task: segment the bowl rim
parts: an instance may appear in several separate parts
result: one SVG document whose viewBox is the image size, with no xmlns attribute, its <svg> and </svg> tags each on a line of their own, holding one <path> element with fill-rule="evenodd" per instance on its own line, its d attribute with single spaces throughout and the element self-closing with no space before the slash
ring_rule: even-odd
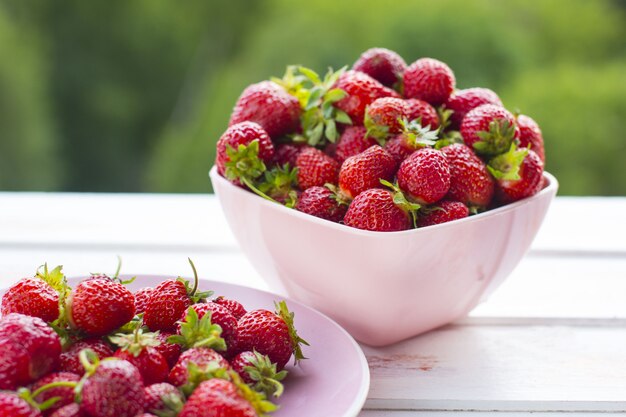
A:
<svg viewBox="0 0 626 417">
<path fill-rule="evenodd" d="M 288 214 L 305 219 L 325 227 L 364 236 L 384 236 L 393 235 L 395 236 L 421 233 L 425 230 L 433 230 L 440 229 L 475 221 L 511 211 L 540 199 L 549 194 L 555 194 L 558 189 L 558 180 L 553 175 L 546 171 L 543 172 L 543 178 L 547 180 L 548 184 L 540 190 L 537 194 L 497 208 L 450 222 L 443 223 L 426 227 L 399 231 L 384 232 L 364 230 L 355 228 L 342 224 L 319 218 L 284 206 L 264 199 L 255 194 L 233 184 L 217 172 L 217 168 L 214 164 L 209 171 L 209 176 L 212 182 L 219 182 L 227 187 L 231 188 L 233 192 L 238 193 L 246 198 L 253 197 L 257 199 L 260 204 L 279 210 L 283 210 Z"/>
</svg>

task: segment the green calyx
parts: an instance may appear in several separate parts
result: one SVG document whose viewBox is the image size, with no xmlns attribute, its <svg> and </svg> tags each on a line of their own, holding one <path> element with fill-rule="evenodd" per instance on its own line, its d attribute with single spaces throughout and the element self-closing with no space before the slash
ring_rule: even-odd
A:
<svg viewBox="0 0 626 417">
<path fill-rule="evenodd" d="M 49 409 L 59 401 L 61 397 L 53 397 L 41 403 L 37 403 L 36 399 L 39 395 L 48 390 L 61 387 L 76 388 L 79 382 L 69 381 L 57 381 L 45 385 L 32 392 L 28 388 L 22 387 L 17 390 L 17 395 L 28 403 L 31 407 L 40 411 L 44 411 Z"/>
<path fill-rule="evenodd" d="M 292 343 L 294 358 L 294 363 L 297 365 L 300 360 L 307 359 L 303 354 L 302 350 L 301 345 L 309 346 L 309 343 L 305 340 L 299 337 L 295 328 L 294 323 L 294 313 L 290 312 L 285 301 L 275 302 L 276 314 L 281 317 L 288 327 L 290 336 Z"/>
<path fill-rule="evenodd" d="M 67 300 L 71 292 L 71 287 L 67 284 L 67 279 L 63 273 L 60 265 L 49 271 L 47 263 L 38 268 L 35 276 L 48 284 L 57 292 L 59 300 L 58 303 L 59 315 L 50 325 L 60 337 L 62 346 L 65 347 L 69 346 L 74 332 L 69 327 L 69 323 L 67 307 Z"/>
<path fill-rule="evenodd" d="M 380 146 L 384 146 L 387 138 L 389 134 L 389 126 L 377 124 L 375 120 L 371 116 L 369 112 L 369 106 L 365 109 L 364 123 L 364 127 L 367 129 L 365 137 L 369 137 L 373 138 L 378 142 Z"/>
<path fill-rule="evenodd" d="M 514 140 L 515 132 L 515 126 L 506 119 L 495 119 L 490 122 L 488 131 L 481 131 L 475 134 L 481 139 L 473 144 L 474 149 L 478 154 L 488 156 L 494 156 L 506 152 L 510 147 Z"/>
<path fill-rule="evenodd" d="M 168 337 L 167 342 L 178 344 L 186 349 L 203 347 L 210 348 L 219 351 L 225 351 L 227 348 L 225 340 L 221 337 L 222 329 L 220 325 L 211 323 L 211 311 L 207 311 L 200 320 L 197 313 L 193 307 L 189 307 L 184 321 L 180 322 L 180 334 Z"/>
<path fill-rule="evenodd" d="M 528 152 L 528 148 L 517 148 L 516 143 L 511 143 L 508 151 L 492 158 L 487 164 L 487 168 L 496 180 L 510 180 L 514 181 L 520 179 L 519 170 Z"/>
<path fill-rule="evenodd" d="M 414 203 L 408 200 L 398 185 L 390 183 L 390 182 L 380 178 L 380 183 L 385 186 L 389 188 L 393 191 L 393 201 L 395 205 L 399 207 L 410 215 L 413 223 L 413 228 L 417 227 L 417 222 L 418 212 L 422 206 L 420 204 Z"/>
<path fill-rule="evenodd" d="M 192 260 L 188 257 L 188 261 L 192 269 L 194 277 L 193 286 L 190 286 L 189 281 L 181 277 L 178 277 L 177 280 L 183 283 L 186 289 L 188 295 L 192 303 L 193 304 L 206 299 L 210 297 L 213 293 L 213 291 L 198 291 L 198 287 L 199 281 L 197 271 L 195 266 Z"/>
<path fill-rule="evenodd" d="M 434 146 L 435 149 L 439 150 L 447 146 L 455 144 L 464 144 L 463 139 L 459 131 L 452 130 L 444 133 L 442 138 L 437 141 Z"/>
<path fill-rule="evenodd" d="M 161 396 L 161 400 L 164 407 L 163 409 L 159 409 L 145 410 L 159 417 L 174 417 L 178 416 L 182 409 L 184 405 L 182 394 L 168 393 Z"/>
<path fill-rule="evenodd" d="M 144 332 L 141 326 L 137 326 L 132 334 L 118 333 L 109 337 L 109 341 L 122 349 L 122 350 L 127 351 L 136 357 L 140 355 L 143 350 L 149 347 L 159 346 L 161 343 L 158 339 L 158 332 Z"/>
<path fill-rule="evenodd" d="M 297 98 L 302 107 L 307 103 L 309 91 L 302 87 L 307 80 L 307 77 L 299 71 L 300 66 L 294 65 L 288 65 L 283 78 L 271 77 L 270 80 L 284 88 L 289 94 Z"/>
<path fill-rule="evenodd" d="M 443 132 L 450 126 L 451 122 L 450 118 L 454 112 L 453 110 L 449 109 L 447 109 L 445 105 L 440 105 L 436 110 L 440 121 L 439 132 Z"/>
<path fill-rule="evenodd" d="M 431 130 L 428 126 L 424 127 L 421 124 L 421 117 L 410 122 L 405 119 L 400 120 L 403 130 L 402 134 L 406 145 L 414 149 L 419 149 L 425 147 L 429 147 L 436 146 L 439 139 L 438 134 L 440 130 Z"/>
<path fill-rule="evenodd" d="M 271 362 L 268 356 L 255 351 L 253 351 L 254 358 L 249 360 L 250 365 L 243 368 L 254 382 L 252 385 L 255 391 L 262 392 L 268 397 L 280 397 L 284 390 L 283 384 L 280 381 L 286 377 L 288 371 L 284 370 L 277 372 L 276 364 Z"/>
<path fill-rule="evenodd" d="M 293 208 L 296 204 L 298 195 L 295 189 L 297 185 L 297 175 L 298 171 L 297 167 L 291 168 L 288 163 L 283 166 L 276 166 L 270 170 L 266 170 L 258 185 L 258 189 L 263 193 L 273 199 L 281 202 L 289 208 Z"/>
<path fill-rule="evenodd" d="M 349 206 L 351 202 L 351 199 L 346 196 L 339 190 L 337 186 L 331 183 L 327 183 L 323 186 L 332 192 L 330 198 L 332 198 L 337 204 L 342 205 Z"/>
<path fill-rule="evenodd" d="M 225 164 L 225 174 L 226 178 L 232 181 L 245 179 L 252 180 L 261 176 L 266 169 L 264 162 L 259 157 L 259 140 L 255 139 L 247 145 L 239 144 L 237 150 L 228 144 L 226 151 L 229 160 Z"/>
<path fill-rule="evenodd" d="M 180 389 L 187 397 L 203 382 L 215 378 L 230 380 L 230 377 L 226 369 L 222 368 L 217 361 L 211 361 L 200 366 L 193 362 L 189 362 L 187 366 L 187 382 Z"/>
<path fill-rule="evenodd" d="M 267 417 L 269 413 L 277 410 L 278 406 L 267 400 L 265 394 L 254 390 L 243 381 L 237 372 L 231 370 L 227 372 L 230 381 L 236 386 L 240 396 L 249 402 L 255 410 L 258 417 Z"/>
</svg>

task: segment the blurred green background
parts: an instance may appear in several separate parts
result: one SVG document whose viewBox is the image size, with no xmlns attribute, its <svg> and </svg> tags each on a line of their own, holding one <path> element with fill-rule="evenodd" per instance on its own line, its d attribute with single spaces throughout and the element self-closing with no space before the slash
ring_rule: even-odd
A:
<svg viewBox="0 0 626 417">
<path fill-rule="evenodd" d="M 206 174 L 214 159 L 214 144 L 227 125 L 228 116 L 240 92 L 249 84 L 282 73 L 287 64 L 302 64 L 320 71 L 353 63 L 364 49 L 379 45 L 398 51 L 408 63 L 427 55 L 447 62 L 455 72 L 458 87 L 484 86 L 496 90 L 510 110 L 518 109 L 539 121 L 546 143 L 547 167 L 561 182 L 560 195 L 626 195 L 626 134 L 621 130 L 626 118 L 626 3 L 622 1 L 549 0 L 467 1 L 458 0 L 381 2 L 372 0 L 351 1 L 227 0 L 198 1 L 142 0 L 0 0 L 0 190 L 207 192 L 211 188 Z"/>
</svg>

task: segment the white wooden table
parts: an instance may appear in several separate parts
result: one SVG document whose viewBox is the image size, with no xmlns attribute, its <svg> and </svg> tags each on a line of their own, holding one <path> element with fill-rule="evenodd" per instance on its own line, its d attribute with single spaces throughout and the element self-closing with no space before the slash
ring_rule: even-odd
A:
<svg viewBox="0 0 626 417">
<path fill-rule="evenodd" d="M 626 412 L 626 198 L 561 198 L 555 201 L 530 252 L 509 278 L 487 303 L 480 306 L 466 319 L 405 342 L 385 348 L 364 347 L 371 368 L 371 387 L 362 417 L 446 416 L 489 415 L 507 412 L 505 416 L 577 416 L 597 412 L 617 415 Z M 114 271 L 117 255 L 123 256 L 125 273 L 187 274 L 187 256 L 193 258 L 202 277 L 268 289 L 240 252 L 226 224 L 217 200 L 207 195 L 46 194 L 42 193 L 0 193 L 0 286 L 9 285 L 21 277 L 31 275 L 43 261 L 53 265 L 62 264 L 67 275 Z"/>
</svg>

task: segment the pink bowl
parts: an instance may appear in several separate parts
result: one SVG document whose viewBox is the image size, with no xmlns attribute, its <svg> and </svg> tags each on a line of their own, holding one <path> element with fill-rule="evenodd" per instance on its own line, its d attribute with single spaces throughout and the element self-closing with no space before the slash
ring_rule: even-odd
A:
<svg viewBox="0 0 626 417">
<path fill-rule="evenodd" d="M 494 290 L 510 274 L 529 248 L 557 191 L 558 182 L 550 173 L 544 173 L 548 185 L 534 196 L 494 210 L 449 223 L 401 232 L 374 232 L 359 230 L 314 217 L 265 200 L 241 188 L 235 186 L 219 175 L 213 166 L 210 176 L 228 222 L 242 249 L 252 264 L 273 290 L 285 292 L 291 297 L 317 309 L 333 318 L 359 341 L 375 346 L 387 345 L 419 334 L 463 317 Z"/>
</svg>

